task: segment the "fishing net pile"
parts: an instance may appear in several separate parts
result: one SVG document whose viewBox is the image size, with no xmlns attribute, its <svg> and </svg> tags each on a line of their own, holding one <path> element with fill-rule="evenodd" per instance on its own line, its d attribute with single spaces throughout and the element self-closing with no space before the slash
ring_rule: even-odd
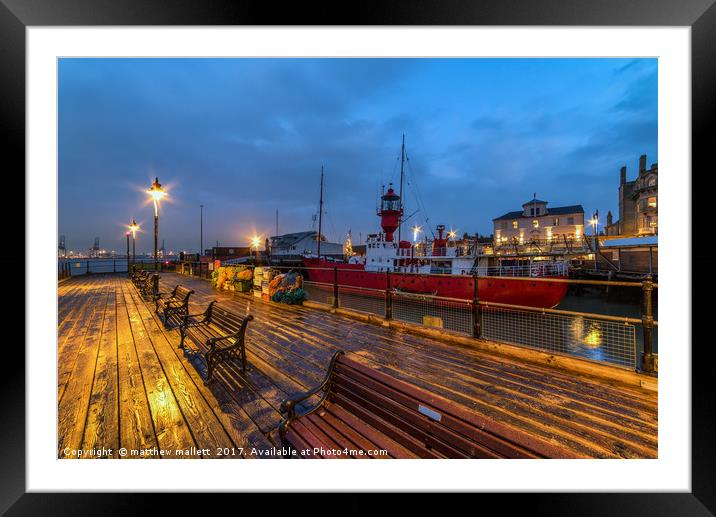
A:
<svg viewBox="0 0 716 517">
<path fill-rule="evenodd" d="M 303 288 L 303 279 L 301 275 L 295 272 L 287 272 L 289 273 L 276 275 L 269 283 L 269 296 L 272 301 L 281 303 L 292 304 L 300 304 L 306 298 L 306 294 Z"/>
<path fill-rule="evenodd" d="M 244 292 L 250 291 L 253 275 L 252 270 L 244 266 L 226 266 L 215 269 L 212 273 L 212 286 L 220 290 L 234 290 Z"/>
</svg>

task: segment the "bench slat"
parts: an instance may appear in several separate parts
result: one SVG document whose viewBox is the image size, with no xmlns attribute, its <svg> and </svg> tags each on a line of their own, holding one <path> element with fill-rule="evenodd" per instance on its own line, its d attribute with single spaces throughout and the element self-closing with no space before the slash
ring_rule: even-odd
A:
<svg viewBox="0 0 716 517">
<path fill-rule="evenodd" d="M 335 403 L 345 409 L 401 445 L 411 451 L 417 456 L 423 458 L 439 458 L 445 456 L 436 451 L 426 448 L 424 443 L 403 430 L 398 428 L 387 422 L 377 415 L 372 408 L 367 408 L 362 404 L 357 403 L 346 395 L 343 391 L 337 391 L 331 394 Z"/>
<path fill-rule="evenodd" d="M 302 420 L 303 425 L 319 439 L 325 449 L 342 450 L 350 445 L 345 443 L 345 438 L 336 435 L 335 430 L 331 430 L 327 423 L 313 420 L 310 415 Z M 351 457 L 341 454 L 339 457 L 343 459 Z"/>
<path fill-rule="evenodd" d="M 373 449 L 383 449 L 387 451 L 391 457 L 398 458 L 415 458 L 419 457 L 415 453 L 363 421 L 339 405 L 329 402 L 325 407 L 328 413 L 341 421 L 350 428 L 354 429 L 371 444 Z M 369 448 L 365 446 L 364 450 Z"/>
<path fill-rule="evenodd" d="M 366 393 L 355 386 L 351 386 L 347 383 L 341 383 L 334 387 L 336 393 L 340 393 L 357 405 L 379 418 L 388 425 L 398 429 L 416 441 L 422 449 L 433 450 L 447 457 L 458 458 L 468 458 L 473 456 L 461 448 L 456 447 L 453 442 L 446 440 L 437 429 L 429 429 L 436 434 L 431 434 L 426 428 L 409 421 L 401 411 L 397 404 L 382 396 L 369 400 L 365 398 Z M 481 457 L 498 457 L 493 453 L 478 456 Z"/>
<path fill-rule="evenodd" d="M 300 433 L 301 436 L 311 449 L 320 449 L 321 447 L 325 448 L 325 445 L 321 442 L 320 438 L 315 435 L 312 430 L 308 429 L 302 420 L 298 420 L 293 423 L 295 432 Z M 323 458 L 330 459 L 339 459 L 339 456 L 330 455 L 322 456 L 319 451 L 316 456 Z"/>
<path fill-rule="evenodd" d="M 364 451 L 376 449 L 375 445 L 349 426 L 344 423 L 328 412 L 325 407 L 320 410 L 305 417 L 317 426 L 323 429 L 333 440 L 344 448 L 355 449 Z"/>
<path fill-rule="evenodd" d="M 293 427 L 289 428 L 286 434 L 286 438 L 290 441 L 297 450 L 302 451 L 308 451 L 304 454 L 299 454 L 296 458 L 315 458 L 319 457 L 312 453 L 312 448 L 303 438 L 300 434 L 296 432 Z"/>
</svg>

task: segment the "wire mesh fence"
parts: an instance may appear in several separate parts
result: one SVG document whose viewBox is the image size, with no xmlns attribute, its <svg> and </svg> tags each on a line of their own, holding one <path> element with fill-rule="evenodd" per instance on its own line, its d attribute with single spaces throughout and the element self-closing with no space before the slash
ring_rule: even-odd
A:
<svg viewBox="0 0 716 517">
<path fill-rule="evenodd" d="M 606 321 L 594 317 L 556 314 L 488 306 L 482 308 L 482 335 L 485 339 L 595 360 L 632 368 L 636 367 L 636 329 L 634 324 L 625 322 Z"/>
<path fill-rule="evenodd" d="M 333 298 L 334 292 L 333 285 L 309 281 L 304 281 L 303 288 L 306 293 L 308 300 L 326 304 L 333 305 Z"/>
<path fill-rule="evenodd" d="M 392 293 L 392 317 L 397 320 L 431 327 L 440 328 L 463 333 L 471 334 L 473 325 L 472 318 L 471 301 L 465 300 L 449 299 L 405 293 Z"/>
<path fill-rule="evenodd" d="M 338 306 L 340 307 L 383 316 L 385 313 L 385 291 L 364 288 L 348 287 L 339 286 Z"/>
</svg>

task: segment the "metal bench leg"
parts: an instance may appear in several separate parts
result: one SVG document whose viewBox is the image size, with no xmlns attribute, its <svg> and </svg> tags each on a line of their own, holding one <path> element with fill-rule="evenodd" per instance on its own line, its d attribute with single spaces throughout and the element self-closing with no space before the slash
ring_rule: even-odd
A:
<svg viewBox="0 0 716 517">
<path fill-rule="evenodd" d="M 214 365 L 214 360 L 213 355 L 210 351 L 205 354 L 205 358 L 207 366 L 207 378 L 204 383 L 204 384 L 208 385 L 213 379 Z"/>
</svg>

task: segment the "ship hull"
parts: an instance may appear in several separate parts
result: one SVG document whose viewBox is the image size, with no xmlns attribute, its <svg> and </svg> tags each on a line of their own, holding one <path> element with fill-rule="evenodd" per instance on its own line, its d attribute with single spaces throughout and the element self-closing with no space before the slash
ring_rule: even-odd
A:
<svg viewBox="0 0 716 517">
<path fill-rule="evenodd" d="M 361 264 L 336 263 L 307 257 L 304 261 L 304 267 L 317 269 L 305 269 L 305 275 L 309 281 L 328 284 L 333 284 L 336 275 L 341 288 L 371 289 L 384 291 L 388 288 L 410 293 L 432 295 L 442 297 L 469 300 L 473 300 L 474 290 L 473 279 L 469 276 L 426 275 L 421 274 L 368 272 Z M 559 304 L 566 294 L 568 285 L 562 282 L 531 281 L 496 277 L 478 279 L 478 293 L 480 301 L 543 308 L 552 308 Z M 566 276 L 548 277 L 558 279 Z"/>
</svg>

